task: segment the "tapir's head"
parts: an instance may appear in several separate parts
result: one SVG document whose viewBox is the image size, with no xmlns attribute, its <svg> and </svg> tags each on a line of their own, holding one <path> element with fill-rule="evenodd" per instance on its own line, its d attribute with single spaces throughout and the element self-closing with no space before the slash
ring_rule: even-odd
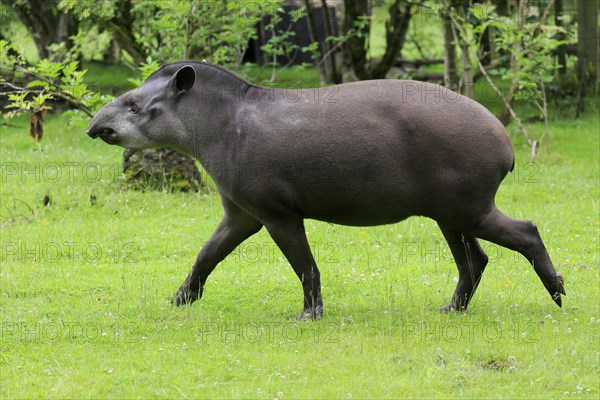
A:
<svg viewBox="0 0 600 400">
<path fill-rule="evenodd" d="M 172 146 L 175 138 L 182 133 L 181 110 L 184 99 L 194 85 L 196 78 L 196 73 L 192 66 L 186 65 L 175 71 L 162 70 L 154 74 L 139 87 L 120 96 L 99 110 L 90 123 L 87 132 L 91 138 L 100 138 L 107 143 L 117 145 L 131 149 L 142 149 L 168 146 Z"/>
</svg>

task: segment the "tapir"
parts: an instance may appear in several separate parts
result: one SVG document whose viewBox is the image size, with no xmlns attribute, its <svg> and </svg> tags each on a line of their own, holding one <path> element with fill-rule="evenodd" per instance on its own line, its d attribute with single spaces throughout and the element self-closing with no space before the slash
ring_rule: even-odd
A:
<svg viewBox="0 0 600 400">
<path fill-rule="evenodd" d="M 554 268 L 535 223 L 506 217 L 495 205 L 494 198 L 501 182 L 514 167 L 515 160 L 510 140 L 502 124 L 492 113 L 475 101 L 435 84 L 409 80 L 369 80 L 311 89 L 273 89 L 252 84 L 224 68 L 204 62 L 187 61 L 165 65 L 150 76 L 139 88 L 126 92 L 99 110 L 89 124 L 88 135 L 110 144 L 132 149 L 168 147 L 195 157 L 214 181 L 225 213 L 210 238 L 202 248 L 189 274 L 171 300 L 178 305 L 192 303 L 201 297 L 208 277 L 217 265 L 240 244 L 264 226 L 299 278 L 303 288 L 304 306 L 300 319 L 315 319 L 323 316 L 320 274 L 305 234 L 304 218 L 351 226 L 371 226 L 396 223 L 410 216 L 424 216 L 436 220 L 458 267 L 458 283 L 449 304 L 440 309 L 446 311 L 466 311 L 489 261 L 477 238 L 517 251 L 527 259 L 558 306 L 562 305 L 561 294 L 565 294 L 562 275 Z"/>
</svg>

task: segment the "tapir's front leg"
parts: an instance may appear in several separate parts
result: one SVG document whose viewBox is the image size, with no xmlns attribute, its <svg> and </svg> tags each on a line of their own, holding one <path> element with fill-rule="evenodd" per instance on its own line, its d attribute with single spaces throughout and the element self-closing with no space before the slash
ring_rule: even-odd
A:
<svg viewBox="0 0 600 400">
<path fill-rule="evenodd" d="M 210 238 L 202 248 L 191 271 L 171 301 L 177 305 L 192 303 L 201 297 L 206 280 L 217 264 L 233 251 L 237 246 L 250 236 L 257 232 L 262 228 L 262 224 L 230 202 L 226 199 L 223 199 L 223 205 L 225 210 L 225 214 L 218 226 Z"/>
<path fill-rule="evenodd" d="M 289 262 L 302 283 L 304 295 L 304 306 L 303 313 L 298 316 L 299 319 L 318 319 L 322 317 L 323 313 L 323 303 L 321 295 L 320 273 L 318 269 L 307 240 L 302 219 L 294 219 L 277 220 L 264 224 L 273 239 Z"/>
</svg>

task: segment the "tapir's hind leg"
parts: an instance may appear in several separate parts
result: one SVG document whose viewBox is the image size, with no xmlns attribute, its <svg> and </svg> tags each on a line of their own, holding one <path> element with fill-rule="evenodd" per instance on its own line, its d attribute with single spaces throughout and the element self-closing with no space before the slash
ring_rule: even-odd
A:
<svg viewBox="0 0 600 400">
<path fill-rule="evenodd" d="M 459 272 L 459 280 L 450 304 L 440 309 L 442 311 L 466 311 L 469 303 L 479 283 L 485 268 L 488 262 L 488 257 L 484 252 L 476 238 L 461 233 L 441 224 L 439 224 L 441 230 L 451 250 Z"/>
<path fill-rule="evenodd" d="M 298 316 L 299 319 L 318 319 L 322 317 L 323 311 L 323 303 L 321 293 L 320 273 L 318 269 L 307 240 L 304 225 L 302 219 L 293 218 L 289 220 L 279 220 L 264 224 L 267 230 L 290 264 L 302 283 L 304 295 L 304 306 L 303 313 Z"/>
<path fill-rule="evenodd" d="M 503 214 L 499 210 L 494 207 L 470 233 L 479 238 L 490 241 L 518 252 L 525 256 L 532 265 L 537 274 L 557 305 L 562 306 L 561 294 L 566 295 L 563 284 L 563 277 L 555 270 L 535 224 L 530 221 L 525 221 L 514 219 Z"/>
</svg>

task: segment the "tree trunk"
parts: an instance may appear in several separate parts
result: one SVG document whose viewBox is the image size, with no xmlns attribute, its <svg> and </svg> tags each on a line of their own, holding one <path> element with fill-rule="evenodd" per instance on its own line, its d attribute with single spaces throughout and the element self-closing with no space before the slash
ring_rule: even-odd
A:
<svg viewBox="0 0 600 400">
<path fill-rule="evenodd" d="M 49 57 L 48 47 L 52 44 L 65 42 L 67 48 L 73 47 L 70 37 L 76 34 L 77 30 L 77 19 L 70 13 L 65 13 L 57 8 L 59 1 L 55 0 L 31 0 L 15 2 L 14 0 L 1 0 L 4 5 L 12 9 L 31 34 L 38 51 L 39 57 L 43 59 Z"/>
<path fill-rule="evenodd" d="M 171 149 L 149 149 L 145 150 L 125 150 L 123 154 L 123 170 L 128 184 L 132 189 L 147 190 L 178 191 L 191 192 L 199 191 L 204 185 L 199 172 L 193 159 L 183 155 Z"/>
<path fill-rule="evenodd" d="M 462 63 L 463 69 L 462 76 L 459 87 L 462 94 L 470 98 L 474 97 L 473 88 L 473 69 L 471 63 L 469 45 L 465 40 L 460 41 Z M 467 17 L 468 8 L 469 4 L 462 1 L 454 1 L 454 7 L 463 22 Z"/>
<path fill-rule="evenodd" d="M 509 6 L 508 2 L 510 1 L 508 0 L 494 0 L 493 2 L 496 7 L 496 10 L 499 16 L 508 16 L 510 12 Z"/>
<path fill-rule="evenodd" d="M 323 57 L 325 57 L 327 81 L 333 83 L 341 83 L 341 76 L 338 71 L 336 53 L 332 51 L 332 47 L 329 42 L 325 39 L 323 47 Z M 332 27 L 330 10 L 326 0 L 321 0 L 321 8 L 325 22 L 326 39 L 334 35 L 334 31 Z"/>
<path fill-rule="evenodd" d="M 559 67 L 558 71 L 559 75 L 559 93 L 563 92 L 565 88 L 565 79 L 567 70 L 566 45 L 562 43 L 557 49 L 557 59 Z M 563 0 L 556 0 L 554 5 L 555 9 L 555 25 L 558 27 L 563 27 L 563 20 L 562 22 L 563 15 Z M 557 40 L 561 41 L 565 39 L 565 34 L 561 32 L 557 36 Z"/>
<path fill-rule="evenodd" d="M 311 0 L 305 0 L 306 16 L 307 27 L 309 38 L 312 43 L 317 43 L 318 41 L 316 34 L 316 28 L 314 20 L 312 11 Z M 321 82 L 327 82 L 327 75 L 325 70 L 326 66 L 324 63 L 320 62 L 325 52 L 325 45 L 323 45 L 320 51 L 321 55 L 318 60 L 315 60 L 317 64 L 317 68 L 319 73 L 319 78 Z"/>
<path fill-rule="evenodd" d="M 367 31 L 360 35 L 353 35 L 348 39 L 344 48 L 344 66 L 350 66 L 357 78 L 361 80 L 377 78 L 384 78 L 392 66 L 394 66 L 405 42 L 412 13 L 411 12 L 412 5 L 404 0 L 395 0 L 389 10 L 390 18 L 386 25 L 386 52 L 378 63 L 371 67 L 367 66 L 367 46 L 369 34 L 369 25 Z M 354 27 L 354 22 L 370 15 L 369 2 L 365 0 L 345 1 L 344 34 L 348 34 Z"/>
<path fill-rule="evenodd" d="M 113 18 L 109 20 L 103 19 L 100 22 L 102 26 L 113 34 L 113 38 L 118 44 L 121 49 L 125 51 L 131 56 L 133 63 L 137 66 L 143 63 L 145 59 L 144 51 L 135 38 L 133 34 L 133 26 L 134 18 L 131 12 L 132 7 L 131 0 L 117 1 L 117 9 Z"/>
<path fill-rule="evenodd" d="M 578 43 L 577 47 L 578 51 L 577 74 L 579 79 L 580 85 L 577 116 L 585 109 L 584 99 L 588 88 L 593 93 L 597 92 L 598 79 L 599 75 L 598 52 L 598 1 L 578 0 L 577 7 L 577 17 L 579 25 L 578 30 Z"/>
<path fill-rule="evenodd" d="M 519 0 L 518 17 L 517 25 L 519 30 L 523 30 L 527 14 L 528 0 Z M 517 91 L 519 83 L 519 74 L 516 74 L 511 83 L 511 85 L 506 96 L 506 103 L 512 106 L 513 98 Z M 504 106 L 498 119 L 506 126 L 511 122 L 512 118 L 508 107 Z M 511 67 L 514 71 L 518 68 L 516 59 L 513 55 L 511 58 Z M 515 52 L 521 53 L 522 51 L 521 44 L 517 43 Z"/>
<path fill-rule="evenodd" d="M 454 31 L 451 20 L 444 10 L 442 11 L 444 38 L 444 86 L 452 90 L 456 90 L 458 85 L 458 76 L 457 63 L 455 39 Z"/>
<path fill-rule="evenodd" d="M 469 51 L 469 46 L 466 42 L 461 44 L 461 49 L 463 65 L 463 69 L 461 89 L 462 94 L 472 99 L 474 95 L 473 87 L 474 83 L 473 78 L 473 71 L 470 58 Z"/>
<path fill-rule="evenodd" d="M 368 34 L 363 33 L 362 35 L 352 35 L 345 43 L 343 50 L 344 65 L 360 80 L 370 79 L 370 73 L 367 68 L 367 42 Z M 355 1 L 346 1 L 344 4 L 344 14 L 343 31 L 346 36 L 354 29 L 354 22 L 359 20 L 364 17 L 369 17 L 368 0 L 357 0 Z M 369 26 L 366 28 L 368 33 Z"/>
<path fill-rule="evenodd" d="M 397 59 L 400 55 L 405 42 L 411 17 L 411 5 L 404 2 L 404 0 L 396 0 L 389 8 L 390 19 L 386 24 L 386 50 L 382 59 L 373 69 L 371 76 L 374 78 L 384 78 L 392 66 L 395 65 Z M 405 6 L 401 7 L 402 2 Z"/>
</svg>

